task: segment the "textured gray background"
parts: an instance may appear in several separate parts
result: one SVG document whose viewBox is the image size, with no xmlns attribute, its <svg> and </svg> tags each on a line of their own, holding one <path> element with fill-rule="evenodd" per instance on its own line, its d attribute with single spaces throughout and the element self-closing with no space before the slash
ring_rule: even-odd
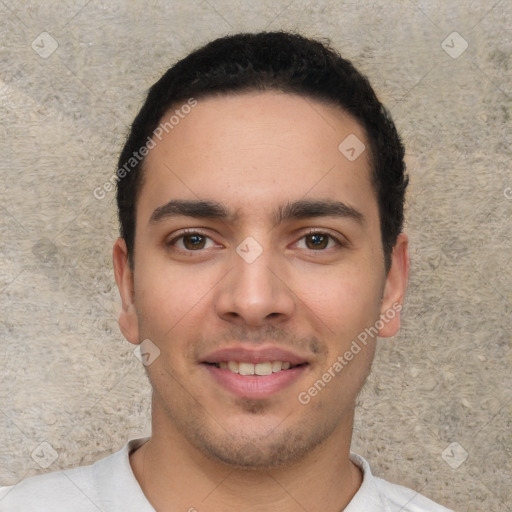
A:
<svg viewBox="0 0 512 512">
<path fill-rule="evenodd" d="M 127 438 L 148 433 L 150 391 L 142 367 L 117 328 L 118 299 L 111 266 L 111 247 L 117 231 L 113 193 L 98 201 L 92 191 L 111 175 L 128 126 L 140 106 L 148 87 L 178 58 L 213 37 L 244 30 L 294 29 L 310 36 L 328 38 L 370 78 L 382 100 L 390 108 L 406 144 L 410 179 L 407 229 L 411 239 L 412 272 L 402 332 L 393 339 L 380 341 L 372 375 L 360 398 L 352 448 L 369 459 L 377 475 L 411 487 L 456 510 L 511 511 L 510 484 L 512 477 L 511 294 L 511 252 L 512 176 L 511 170 L 512 2 L 382 0 L 371 2 L 345 1 L 178 1 L 0 1 L 0 108 L 1 115 L 0 160 L 0 337 L 0 484 L 11 484 L 26 476 L 94 461 L 121 447 Z M 470 46 L 457 58 L 451 58 L 440 44 L 456 30 Z M 467 460 L 454 470 L 442 457 L 443 450 L 455 441 L 469 454 Z M 39 34 L 46 30 L 59 44 L 55 52 L 44 60 L 31 46 L 44 50 Z M 47 442 L 59 456 L 48 468 L 43 468 L 30 456 L 35 449 L 52 453 Z"/>
</svg>

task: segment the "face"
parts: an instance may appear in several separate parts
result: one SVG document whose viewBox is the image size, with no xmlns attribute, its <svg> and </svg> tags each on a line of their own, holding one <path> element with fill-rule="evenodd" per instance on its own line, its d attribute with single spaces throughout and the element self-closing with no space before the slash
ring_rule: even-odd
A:
<svg viewBox="0 0 512 512">
<path fill-rule="evenodd" d="M 393 253 L 391 270 L 386 276 L 375 193 L 370 182 L 370 157 L 368 149 L 352 162 L 337 148 L 348 135 L 354 135 L 368 147 L 365 133 L 358 123 L 341 111 L 309 99 L 275 92 L 264 92 L 201 100 L 149 153 L 145 161 L 145 178 L 137 204 L 134 269 L 129 269 L 124 242 L 118 239 L 114 248 L 114 265 L 123 303 L 119 326 L 132 344 L 148 339 L 161 353 L 146 369 L 153 387 L 153 422 L 187 445 L 219 461 L 238 466 L 257 468 L 293 463 L 331 438 L 350 438 L 355 399 L 369 371 L 376 341 L 370 337 L 340 369 L 334 364 L 353 347 L 353 341 L 391 309 L 397 313 L 379 324 L 381 336 L 393 336 L 400 325 L 396 304 L 402 301 L 407 274 L 407 239 L 402 234 Z"/>
</svg>

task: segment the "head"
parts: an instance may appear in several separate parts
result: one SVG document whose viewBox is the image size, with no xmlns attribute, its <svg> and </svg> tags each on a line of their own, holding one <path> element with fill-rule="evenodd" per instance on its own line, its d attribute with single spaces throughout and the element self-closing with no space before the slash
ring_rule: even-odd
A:
<svg viewBox="0 0 512 512">
<path fill-rule="evenodd" d="M 350 439 L 355 399 L 371 367 L 377 333 L 384 337 L 396 334 L 408 272 L 407 239 L 402 232 L 404 196 L 407 183 L 403 159 L 404 151 L 393 123 L 366 79 L 346 60 L 322 43 L 287 33 L 239 34 L 216 40 L 179 61 L 151 88 L 122 151 L 118 167 L 125 170 L 117 185 L 121 236 L 114 246 L 114 267 L 123 303 L 119 324 L 126 338 L 135 345 L 146 339 L 158 356 L 146 368 L 153 387 L 153 421 L 192 449 L 224 463 L 253 469 L 293 463 L 335 438 Z M 362 154 L 352 160 L 338 148 L 346 140 L 355 141 Z M 285 367 L 269 375 L 269 366 Z"/>
<path fill-rule="evenodd" d="M 140 148 L 144 148 L 151 137 L 156 144 L 163 133 L 173 129 L 184 108 L 188 111 L 190 103 L 204 98 L 241 93 L 273 90 L 302 96 L 340 109 L 355 119 L 363 129 L 367 139 L 372 182 L 377 200 L 385 268 L 389 270 L 391 253 L 404 222 L 404 202 L 408 178 L 405 173 L 404 148 L 390 115 L 378 99 L 369 82 L 351 63 L 325 44 L 292 33 L 276 32 L 272 33 L 240 34 L 218 39 L 195 51 L 169 69 L 150 89 L 146 101 L 134 121 L 118 162 L 118 169 L 126 169 L 125 176 L 118 181 L 117 198 L 121 237 L 126 241 L 130 262 L 134 262 L 134 245 L 136 225 L 136 206 L 144 175 L 144 158 L 133 158 L 134 153 L 140 154 Z M 178 111 L 171 121 L 174 106 Z M 131 158 L 134 166 L 126 167 Z"/>
</svg>

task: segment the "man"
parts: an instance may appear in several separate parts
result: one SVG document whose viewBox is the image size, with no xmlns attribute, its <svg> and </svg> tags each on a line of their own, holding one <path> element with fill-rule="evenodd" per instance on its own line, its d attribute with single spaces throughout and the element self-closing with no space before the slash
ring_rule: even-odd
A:
<svg viewBox="0 0 512 512">
<path fill-rule="evenodd" d="M 366 80 L 352 65 L 322 43 L 287 33 L 238 34 L 214 41 L 174 65 L 150 90 L 123 149 L 116 176 L 121 234 L 113 249 L 115 274 L 122 300 L 119 326 L 128 341 L 139 346 L 153 390 L 151 439 L 131 440 L 121 451 L 90 466 L 37 477 L 0 491 L 0 510 L 105 511 L 318 511 L 442 511 L 447 509 L 410 490 L 373 477 L 365 459 L 350 452 L 355 400 L 370 370 L 377 336 L 390 337 L 398 331 L 409 269 L 407 236 L 402 232 L 404 196 L 407 183 L 403 158 L 404 150 L 393 123 Z"/>
</svg>

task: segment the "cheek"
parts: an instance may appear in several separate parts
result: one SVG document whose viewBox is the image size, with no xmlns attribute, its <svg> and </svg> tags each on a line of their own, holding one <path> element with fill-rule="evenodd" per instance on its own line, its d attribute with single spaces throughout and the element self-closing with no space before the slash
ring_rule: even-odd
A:
<svg viewBox="0 0 512 512">
<path fill-rule="evenodd" d="M 351 407 L 369 372 L 375 349 L 375 339 L 368 336 L 365 330 L 378 319 L 380 298 L 379 289 L 374 280 L 365 279 L 358 273 L 351 274 L 347 271 L 339 274 L 338 278 L 331 277 L 327 280 L 313 279 L 317 285 L 312 286 L 312 280 L 303 280 L 304 292 L 301 298 L 304 305 L 303 310 L 314 330 L 319 333 L 325 345 L 326 357 L 318 360 L 305 390 L 319 411 L 331 415 L 335 410 L 339 414 L 343 414 L 343 407 Z"/>
<path fill-rule="evenodd" d="M 174 332 L 182 332 L 189 325 L 200 325 L 200 319 L 204 314 L 204 308 L 209 296 L 209 292 L 216 281 L 204 271 L 167 264 L 156 261 L 146 262 L 141 258 L 139 267 L 140 271 L 135 273 L 135 301 L 140 323 L 144 331 L 142 335 L 148 337 L 153 336 L 160 339 L 172 336 Z"/>
<path fill-rule="evenodd" d="M 365 272 L 352 269 L 345 271 L 341 269 L 334 273 L 331 269 L 323 275 L 313 275 L 309 273 L 307 278 L 301 278 L 298 285 L 302 291 L 298 295 L 307 308 L 324 324 L 324 330 L 329 331 L 338 338 L 345 340 L 349 337 L 355 336 L 379 317 L 380 288 L 372 277 L 365 276 Z"/>
</svg>

